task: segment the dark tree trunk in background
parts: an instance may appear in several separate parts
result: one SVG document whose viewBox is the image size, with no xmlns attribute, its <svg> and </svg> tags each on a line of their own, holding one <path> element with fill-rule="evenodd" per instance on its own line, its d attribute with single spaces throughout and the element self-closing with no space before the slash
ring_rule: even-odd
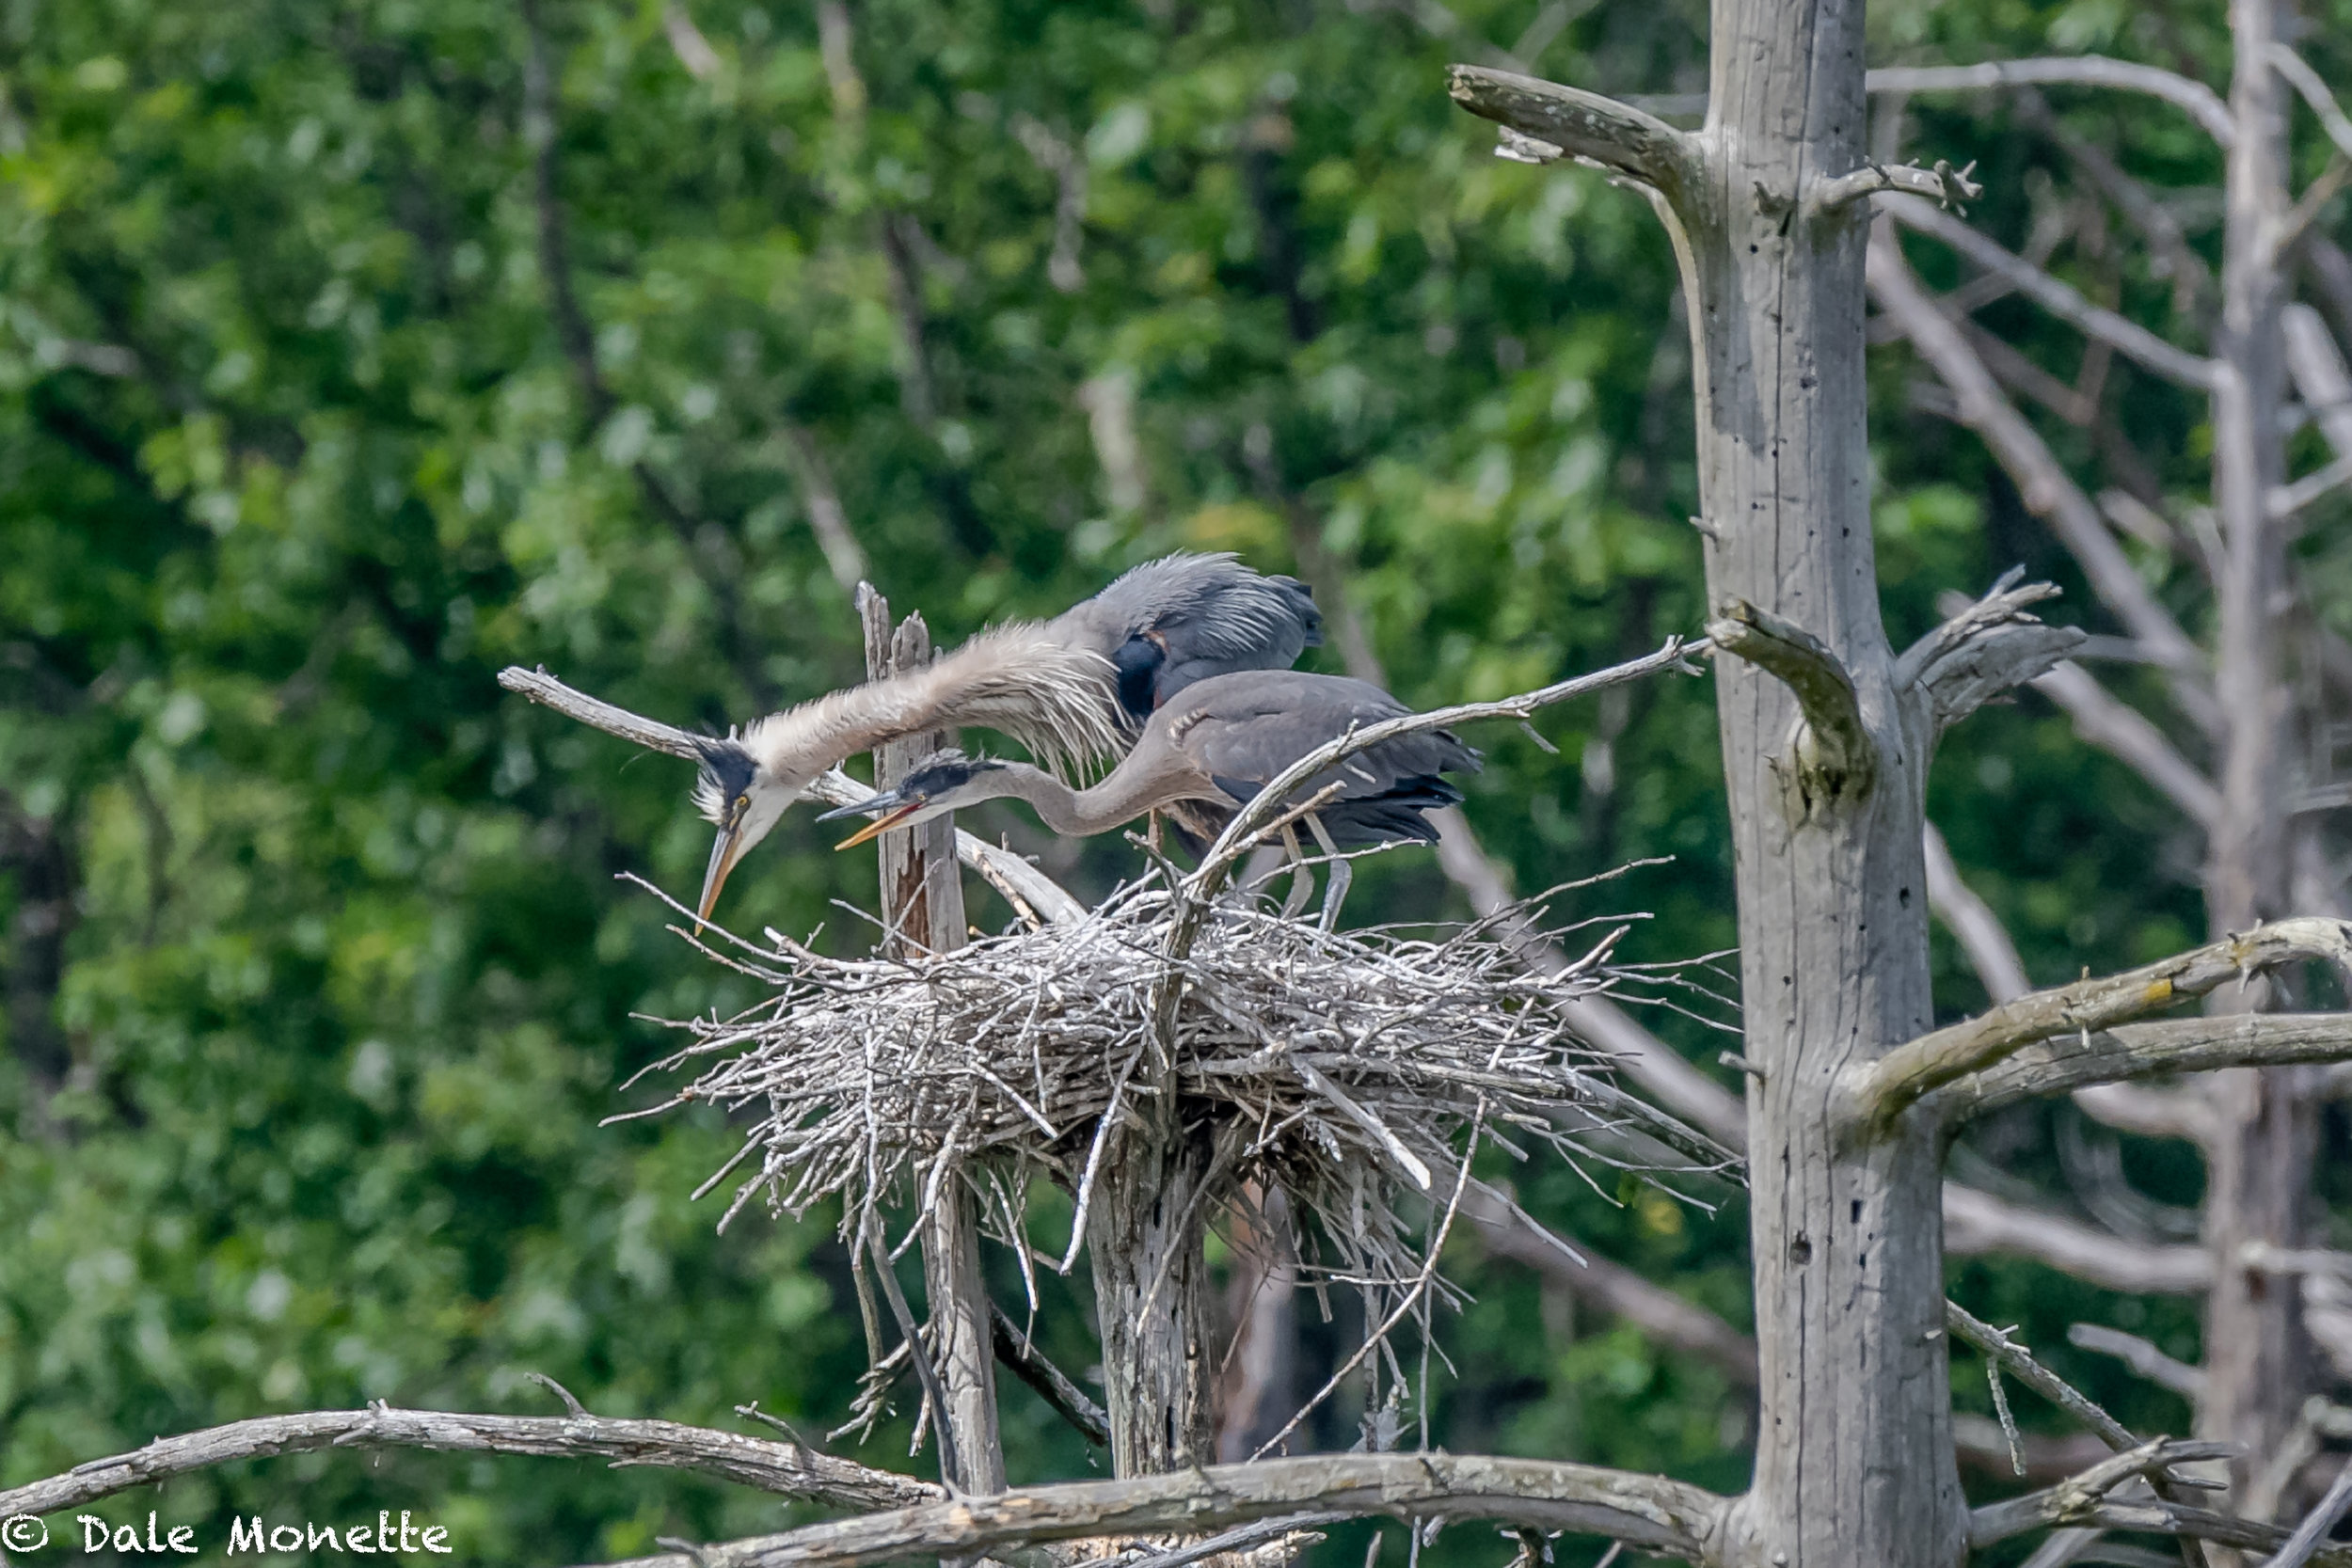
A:
<svg viewBox="0 0 2352 1568">
<path fill-rule="evenodd" d="M 1086 1234 L 1096 1300 L 1114 1474 L 1122 1478 L 1187 1468 L 1214 1462 L 1211 1364 L 1203 1335 L 1206 1267 L 1202 1245 L 1207 1205 L 1200 1196 L 1212 1161 L 1207 1130 L 1163 1128 L 1147 1111 L 1114 1138 L 1089 1213 Z"/>
</svg>

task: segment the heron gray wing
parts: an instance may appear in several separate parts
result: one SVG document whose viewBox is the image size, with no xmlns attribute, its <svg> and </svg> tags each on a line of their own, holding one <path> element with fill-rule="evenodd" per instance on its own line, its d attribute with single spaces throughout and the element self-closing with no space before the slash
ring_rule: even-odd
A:
<svg viewBox="0 0 2352 1568">
<path fill-rule="evenodd" d="M 1147 639 L 1151 646 L 1151 700 L 1154 707 L 1204 678 L 1245 670 L 1287 669 L 1309 647 L 1321 642 L 1321 616 L 1306 585 L 1288 577 L 1260 575 L 1229 553 L 1173 555 L 1136 566 L 1054 623 L 1072 639 L 1118 661 L 1133 639 Z"/>
<path fill-rule="evenodd" d="M 1232 793 L 1240 784 L 1252 796 L 1301 755 L 1355 729 L 1402 716 L 1411 710 L 1376 686 L 1349 678 L 1284 671 L 1229 674 L 1196 685 L 1171 710 L 1170 734 L 1174 744 Z M 1325 769 L 1294 793 L 1294 799 L 1305 799 L 1336 783 L 1343 801 L 1391 797 L 1451 771 L 1474 771 L 1480 765 L 1477 753 L 1446 730 L 1395 736 Z"/>
</svg>

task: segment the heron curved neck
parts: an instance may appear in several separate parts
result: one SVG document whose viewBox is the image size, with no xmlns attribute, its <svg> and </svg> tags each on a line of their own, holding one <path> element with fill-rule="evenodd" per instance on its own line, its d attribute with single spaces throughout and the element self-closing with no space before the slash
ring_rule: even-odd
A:
<svg viewBox="0 0 2352 1568">
<path fill-rule="evenodd" d="M 1115 829 L 1149 812 L 1198 793 L 1194 781 L 1124 765 L 1096 785 L 1077 791 L 1041 770 L 1016 762 L 989 772 L 977 782 L 978 799 L 1016 798 L 1032 806 L 1050 830 L 1062 836 L 1089 836 Z"/>
<path fill-rule="evenodd" d="M 1046 758 L 1074 761 L 1117 754 L 1112 666 L 1103 656 L 1057 641 L 1045 627 L 1022 623 L 986 631 L 921 670 L 845 689 L 760 720 L 747 729 L 742 741 L 769 772 L 780 778 L 810 778 L 851 754 L 908 735 L 974 723 L 1004 730 Z"/>
</svg>

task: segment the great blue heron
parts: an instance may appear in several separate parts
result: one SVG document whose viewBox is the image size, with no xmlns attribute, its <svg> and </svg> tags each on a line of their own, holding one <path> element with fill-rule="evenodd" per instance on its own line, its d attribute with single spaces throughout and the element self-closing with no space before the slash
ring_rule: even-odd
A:
<svg viewBox="0 0 2352 1568">
<path fill-rule="evenodd" d="M 912 768 L 895 787 L 820 816 L 819 821 L 867 813 L 876 818 L 841 845 L 844 849 L 889 831 L 990 799 L 1013 798 L 1028 802 L 1052 831 L 1070 837 L 1099 833 L 1161 808 L 1178 807 L 1180 824 L 1197 838 L 1216 831 L 1281 771 L 1316 748 L 1356 730 L 1410 711 L 1376 686 L 1349 678 L 1290 671 L 1256 671 L 1202 679 L 1155 711 L 1124 761 L 1099 784 L 1078 790 L 1033 766 L 939 752 Z M 1351 877 L 1340 851 L 1393 843 L 1434 842 L 1438 834 L 1422 814 L 1463 799 L 1442 774 L 1478 770 L 1480 755 L 1446 730 L 1391 737 L 1337 763 L 1300 784 L 1287 800 L 1305 802 L 1336 785 L 1337 793 L 1306 816 L 1309 829 L 1331 862 L 1323 914 L 1327 928 L 1334 919 Z"/>
<path fill-rule="evenodd" d="M 1049 621 L 1012 624 L 985 630 L 923 670 L 836 691 L 704 742 L 694 804 L 718 830 L 696 913 L 707 920 L 734 864 L 768 834 L 810 781 L 846 757 L 898 736 L 962 725 L 984 725 L 1012 736 L 1051 766 L 1105 760 L 1122 753 L 1156 706 L 1198 681 L 1236 671 L 1285 669 L 1321 638 L 1321 619 L 1306 585 L 1289 577 L 1260 575 L 1228 554 L 1180 554 L 1138 565 L 1093 596 Z"/>
</svg>

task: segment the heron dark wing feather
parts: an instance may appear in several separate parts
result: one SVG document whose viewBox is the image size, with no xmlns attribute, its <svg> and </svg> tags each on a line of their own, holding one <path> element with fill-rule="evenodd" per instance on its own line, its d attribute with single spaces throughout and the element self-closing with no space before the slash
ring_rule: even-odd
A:
<svg viewBox="0 0 2352 1568">
<path fill-rule="evenodd" d="M 1138 565 L 1057 620 L 1057 629 L 1120 665 L 1121 705 L 1139 721 L 1152 709 L 1200 680 L 1237 671 L 1288 669 L 1307 647 L 1321 643 L 1321 616 L 1306 585 L 1292 578 L 1262 576 L 1228 554 L 1178 554 Z"/>
<path fill-rule="evenodd" d="M 1303 754 L 1355 729 L 1402 716 L 1410 710 L 1375 686 L 1350 679 L 1286 671 L 1224 677 L 1199 686 L 1170 711 L 1175 744 L 1237 801 L 1249 800 Z M 1320 810 L 1327 826 L 1344 848 L 1406 839 L 1426 841 L 1433 832 L 1419 814 L 1459 801 L 1461 793 L 1438 775 L 1479 768 L 1479 755 L 1448 731 L 1432 731 L 1392 737 L 1326 768 L 1291 794 L 1301 801 L 1336 784 L 1340 796 Z"/>
</svg>

